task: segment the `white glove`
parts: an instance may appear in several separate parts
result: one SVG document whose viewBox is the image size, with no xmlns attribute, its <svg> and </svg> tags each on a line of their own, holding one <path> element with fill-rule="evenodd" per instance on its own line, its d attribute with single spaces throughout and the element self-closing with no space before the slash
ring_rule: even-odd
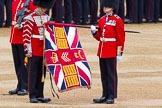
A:
<svg viewBox="0 0 162 108">
<path fill-rule="evenodd" d="M 117 56 L 116 60 L 117 58 L 117 61 L 120 61 L 122 58 L 122 56 Z"/>
<path fill-rule="evenodd" d="M 22 29 L 23 27 L 23 25 L 22 24 L 18 25 L 20 24 L 16 24 L 14 27 L 18 29 Z"/>
<path fill-rule="evenodd" d="M 97 26 L 91 25 L 91 28 L 90 26 L 92 34 L 95 34 L 97 30 L 96 27 Z"/>
</svg>

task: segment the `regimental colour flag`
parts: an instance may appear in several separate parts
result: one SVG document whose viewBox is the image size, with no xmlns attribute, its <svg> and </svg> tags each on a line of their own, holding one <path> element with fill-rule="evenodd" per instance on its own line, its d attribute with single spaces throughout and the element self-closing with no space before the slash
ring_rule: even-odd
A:
<svg viewBox="0 0 162 108">
<path fill-rule="evenodd" d="M 73 24 L 66 24 L 50 22 L 46 22 L 48 23 L 45 23 L 45 33 L 44 31 L 45 37 L 45 54 L 46 64 L 50 73 L 51 73 L 55 83 L 58 88 L 59 91 L 65 91 L 70 90 L 74 88 L 85 87 L 90 88 L 91 86 L 91 74 L 89 66 L 87 62 L 85 54 L 82 48 L 81 44 L 79 40 L 76 26 Z"/>
</svg>

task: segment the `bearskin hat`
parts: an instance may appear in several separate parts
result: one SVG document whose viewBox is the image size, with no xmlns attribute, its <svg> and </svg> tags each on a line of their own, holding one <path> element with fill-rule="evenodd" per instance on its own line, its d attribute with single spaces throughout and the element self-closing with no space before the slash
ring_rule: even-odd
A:
<svg viewBox="0 0 162 108">
<path fill-rule="evenodd" d="M 33 4 L 40 7 L 47 8 L 49 9 L 50 8 L 53 6 L 56 0 L 33 0 Z"/>
<path fill-rule="evenodd" d="M 104 0 L 103 5 L 105 7 L 115 8 L 116 6 L 116 0 Z"/>
</svg>

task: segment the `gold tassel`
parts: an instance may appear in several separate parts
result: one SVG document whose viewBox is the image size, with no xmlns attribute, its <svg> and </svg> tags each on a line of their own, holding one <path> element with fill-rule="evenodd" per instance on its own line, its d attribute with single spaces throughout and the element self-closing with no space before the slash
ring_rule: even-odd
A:
<svg viewBox="0 0 162 108">
<path fill-rule="evenodd" d="M 41 82 L 45 82 L 44 74 L 42 74 L 42 77 Z"/>
<path fill-rule="evenodd" d="M 25 57 L 24 60 L 25 63 L 28 63 L 28 57 Z"/>
</svg>

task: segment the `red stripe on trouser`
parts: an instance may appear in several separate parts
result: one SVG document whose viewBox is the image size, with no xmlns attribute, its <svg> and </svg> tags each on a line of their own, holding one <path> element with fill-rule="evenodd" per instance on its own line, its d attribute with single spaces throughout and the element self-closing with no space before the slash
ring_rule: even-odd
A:
<svg viewBox="0 0 162 108">
<path fill-rule="evenodd" d="M 114 98 L 117 98 L 117 82 L 118 81 L 117 77 L 118 79 L 117 74 L 117 68 L 116 70 L 117 65 L 116 58 L 114 61 L 114 71 L 115 69 L 114 73 L 115 71 L 114 76 Z"/>
<path fill-rule="evenodd" d="M 27 72 L 28 70 L 28 90 L 30 93 L 29 89 L 30 91 L 30 82 L 29 84 L 30 80 L 30 68 L 31 60 L 30 62 L 31 59 L 29 57 L 28 63 L 28 67 Z"/>
</svg>

